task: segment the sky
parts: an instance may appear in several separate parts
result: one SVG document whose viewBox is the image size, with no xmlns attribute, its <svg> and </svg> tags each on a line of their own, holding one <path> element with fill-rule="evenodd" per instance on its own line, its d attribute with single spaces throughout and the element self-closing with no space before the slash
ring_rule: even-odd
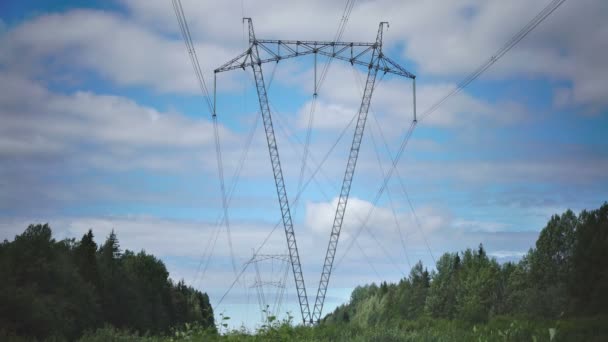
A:
<svg viewBox="0 0 608 342">
<path fill-rule="evenodd" d="M 217 111 L 226 187 L 233 190 L 229 206 L 230 238 L 225 225 L 216 224 L 223 211 L 211 116 L 202 96 L 170 1 L 40 1 L 2 1 L 0 10 L 0 238 L 11 240 L 31 223 L 50 223 L 56 238 L 78 238 L 91 228 L 99 244 L 115 229 L 123 249 L 147 251 L 163 259 L 173 279 L 181 279 L 209 294 L 215 311 L 232 317 L 230 325 L 254 327 L 260 320 L 255 271 L 249 266 L 218 307 L 218 303 L 234 280 L 230 244 L 239 271 L 278 223 L 280 213 L 251 69 L 217 74 Z M 354 286 L 381 281 L 399 281 L 419 259 L 431 270 L 441 254 L 484 245 L 489 255 L 501 262 L 520 259 L 532 246 L 551 214 L 597 208 L 608 199 L 608 2 L 601 0 L 567 1 L 476 81 L 418 124 L 384 193 L 374 206 L 374 198 L 413 118 L 411 80 L 386 74 L 375 89 L 324 310 L 325 314 L 348 299 Z M 497 51 L 550 1 L 544 0 L 470 0 L 433 2 L 416 0 L 356 1 L 342 40 L 374 42 L 380 21 L 391 23 L 384 35 L 383 52 L 417 76 L 417 108 L 422 113 Z M 263 65 L 273 118 L 310 303 L 316 291 L 353 132 L 351 125 L 294 206 L 314 85 L 314 64 L 311 56 Z M 207 85 L 213 84 L 213 70 L 247 49 L 247 33 L 241 18 L 251 16 L 258 39 L 332 40 L 338 27 L 346 1 L 181 1 Z M 334 60 L 320 89 L 312 125 L 309 157 L 304 175 L 307 180 L 358 110 L 367 70 Z M 285 254 L 285 236 L 281 225 L 270 236 L 260 254 Z M 260 279 L 269 282 L 284 279 L 280 261 L 259 261 Z M 288 311 L 300 321 L 292 276 L 287 275 L 287 296 L 280 313 Z M 265 299 L 271 303 L 278 290 L 266 285 Z M 367 226 L 359 235 L 360 223 L 373 208 Z M 319 69 L 327 62 L 319 57 Z"/>
</svg>

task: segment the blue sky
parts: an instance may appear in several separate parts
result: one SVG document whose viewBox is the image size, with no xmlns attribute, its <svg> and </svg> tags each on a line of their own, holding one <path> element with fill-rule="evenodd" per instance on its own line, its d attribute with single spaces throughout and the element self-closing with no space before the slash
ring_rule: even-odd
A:
<svg viewBox="0 0 608 342">
<path fill-rule="evenodd" d="M 163 258 L 173 279 L 181 279 L 209 293 L 214 306 L 234 278 L 225 228 L 215 225 L 222 212 L 210 114 L 199 92 L 170 1 L 66 1 L 2 2 L 0 10 L 0 238 L 11 239 L 32 222 L 50 222 L 58 237 L 78 237 L 92 227 L 99 243 L 115 228 L 123 248 L 148 251 Z M 483 243 L 499 261 L 519 259 L 531 246 L 550 215 L 570 209 L 596 208 L 608 199 L 608 96 L 608 23 L 608 4 L 600 0 L 568 1 L 476 81 L 419 123 L 397 169 L 421 224 L 417 226 L 398 180 L 393 177 L 388 186 L 401 234 L 397 229 L 387 193 L 381 197 L 368 224 L 373 237 L 365 230 L 334 271 L 326 311 L 347 300 L 354 285 L 401 278 L 418 259 L 432 269 L 434 257 Z M 440 3 L 385 0 L 355 4 L 343 41 L 374 41 L 379 21 L 391 22 L 384 38 L 384 52 L 417 75 L 418 109 L 422 113 L 489 57 L 546 5 L 547 1 L 447 1 Z M 241 17 L 251 17 L 260 38 L 329 40 L 334 36 L 344 5 L 341 1 L 182 1 L 207 83 L 212 84 L 211 71 L 247 48 Z M 394 155 L 412 118 L 410 81 L 387 75 L 376 87 L 337 256 L 341 259 L 369 209 L 382 179 L 371 137 L 380 144 L 380 162 L 386 172 L 391 162 L 381 137 Z M 258 122 L 230 207 L 231 234 L 237 264 L 241 265 L 261 243 L 280 217 L 262 124 Z M 279 62 L 269 92 L 288 193 L 293 198 L 297 185 L 314 78 L 312 58 Z M 353 129 L 337 145 L 321 172 L 302 195 L 294 221 L 309 294 L 315 294 Z M 335 60 L 320 91 L 313 126 L 309 165 L 314 169 L 358 109 L 365 72 Z M 251 71 L 234 71 L 218 77 L 218 113 L 225 173 L 228 189 L 259 112 Z M 215 311 L 232 315 L 234 324 L 254 325 L 259 317 L 255 295 L 248 289 L 255 276 L 250 271 Z M 284 253 L 286 240 L 279 226 L 262 253 Z M 298 313 L 290 275 L 285 309 Z M 204 275 L 198 264 L 207 264 L 206 247 L 220 233 Z M 268 279 L 278 276 L 274 265 L 261 265 Z M 264 65 L 269 80 L 274 66 Z"/>
</svg>

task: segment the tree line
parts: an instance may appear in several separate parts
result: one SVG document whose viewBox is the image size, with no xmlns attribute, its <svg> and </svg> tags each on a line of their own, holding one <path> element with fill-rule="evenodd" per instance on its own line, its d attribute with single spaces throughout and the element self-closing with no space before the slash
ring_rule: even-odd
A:
<svg viewBox="0 0 608 342">
<path fill-rule="evenodd" d="M 112 232 L 101 246 L 96 246 L 91 230 L 80 239 L 53 240 L 49 225 L 31 225 L 11 242 L 5 240 L 0 246 L 0 340 L 17 336 L 39 339 L 97 341 L 122 340 L 149 342 L 167 341 L 252 340 L 324 340 L 349 341 L 385 340 L 516 341 L 528 340 L 549 341 L 605 341 L 608 336 L 608 203 L 604 203 L 600 208 L 575 214 L 570 210 L 552 217 L 541 231 L 534 247 L 518 262 L 499 263 L 488 255 L 483 246 L 455 253 L 446 253 L 437 261 L 435 269 L 430 271 L 419 261 L 408 276 L 393 284 L 385 282 L 355 288 L 348 303 L 338 307 L 324 318 L 321 324 L 313 327 L 293 326 L 290 321 L 272 322 L 254 332 L 239 330 L 217 332 L 208 296 L 180 282 L 172 283 L 163 263 L 152 255 L 121 250 L 116 235 Z"/>
<path fill-rule="evenodd" d="M 214 318 L 208 295 L 185 285 L 183 281 L 173 283 L 162 261 L 144 252 L 121 251 L 117 236 L 113 231 L 99 248 L 90 229 L 79 241 L 73 239 L 55 240 L 48 224 L 31 225 L 11 242 L 4 240 L 0 247 L 0 336 L 21 336 L 39 339 L 75 340 L 85 332 L 106 326 L 143 333 L 162 334 L 186 323 L 194 323 L 206 328 L 215 329 Z"/>
<path fill-rule="evenodd" d="M 357 287 L 352 293 L 349 303 L 340 306 L 323 320 L 327 323 L 345 323 L 368 327 L 383 323 L 426 318 L 456 320 L 474 323 L 484 323 L 494 317 L 513 316 L 534 319 L 549 320 L 608 315 L 608 203 L 604 203 L 599 209 L 581 212 L 578 216 L 569 210 L 560 215 L 553 215 L 540 233 L 535 245 L 519 262 L 498 263 L 495 259 L 488 256 L 483 246 L 457 253 L 444 253 L 436 264 L 436 270 L 429 272 L 420 261 L 414 266 L 408 276 L 395 284 L 382 283 Z"/>
</svg>

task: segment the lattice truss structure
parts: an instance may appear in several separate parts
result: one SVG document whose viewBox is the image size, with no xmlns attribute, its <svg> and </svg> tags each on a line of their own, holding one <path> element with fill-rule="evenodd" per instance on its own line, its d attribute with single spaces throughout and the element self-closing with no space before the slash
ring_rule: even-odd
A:
<svg viewBox="0 0 608 342">
<path fill-rule="evenodd" d="M 303 322 L 305 324 L 312 324 L 320 321 L 324 302 L 329 282 L 355 170 L 371 100 L 378 73 L 388 73 L 412 79 L 414 92 L 414 121 L 416 121 L 415 106 L 415 76 L 384 54 L 382 50 L 383 30 L 389 24 L 385 22 L 380 23 L 375 42 L 308 41 L 300 40 L 269 40 L 256 38 L 251 18 L 243 18 L 248 23 L 249 37 L 249 47 L 242 53 L 215 70 L 215 84 L 218 73 L 239 69 L 252 68 L 264 126 L 288 249 L 288 254 L 292 269 Z M 262 68 L 262 64 L 308 55 L 320 55 L 348 62 L 352 65 L 362 66 L 368 70 L 367 78 L 358 114 L 352 142 L 333 223 L 314 306 L 312 313 L 310 309 L 290 209 L 277 146 Z"/>
<path fill-rule="evenodd" d="M 256 254 L 255 251 L 249 263 L 254 265 L 255 273 L 254 283 L 249 286 L 255 289 L 256 293 L 262 321 L 267 323 L 269 316 L 278 316 L 286 294 L 286 281 L 288 274 L 290 262 L 289 255 L 285 254 Z M 270 274 L 270 277 L 262 277 L 262 272 Z M 269 264 L 272 266 L 268 269 Z"/>
</svg>

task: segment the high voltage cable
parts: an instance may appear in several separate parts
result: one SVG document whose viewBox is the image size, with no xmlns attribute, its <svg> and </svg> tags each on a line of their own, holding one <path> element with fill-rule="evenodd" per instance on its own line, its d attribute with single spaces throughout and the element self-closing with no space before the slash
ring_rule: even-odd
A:
<svg viewBox="0 0 608 342">
<path fill-rule="evenodd" d="M 356 1 L 354 0 L 347 0 L 347 1 L 342 18 L 333 41 L 336 42 L 340 41 L 344 32 L 349 19 L 353 8 Z M 334 60 L 331 57 L 326 63 L 323 68 L 319 82 L 318 89 L 320 89 L 325 79 L 332 61 Z"/>
<path fill-rule="evenodd" d="M 555 0 L 542 11 L 515 36 L 487 62 L 476 70 L 458 85 L 456 89 L 451 92 L 422 114 L 421 119 L 425 118 L 432 113 L 451 96 L 457 93 L 477 78 L 521 40 L 531 31 L 537 26 L 549 15 L 562 4 L 566 0 Z M 394 159 L 392 160 L 392 164 L 379 189 L 373 203 L 377 202 L 385 189 L 412 135 L 417 123 L 414 119 L 407 131 L 398 149 Z M 363 225 L 359 229 L 342 257 L 338 262 L 339 265 L 344 257 L 352 247 L 369 218 L 376 204 L 374 204 L 368 214 Z M 238 280 L 239 276 L 220 300 L 220 303 Z M 404 193 L 412 210 L 413 206 L 406 192 Z M 300 191 L 295 198 L 299 199 Z M 414 211 L 413 211 L 416 221 L 418 221 Z M 314 174 L 307 183 L 314 178 Z M 260 248 L 264 245 L 268 238 L 267 238 Z"/>
<path fill-rule="evenodd" d="M 390 254 L 384 247 L 373 233 L 369 229 L 366 225 L 367 220 L 369 220 L 369 216 L 364 220 L 359 217 L 355 215 L 356 219 L 361 223 L 361 225 L 372 238 L 385 255 L 387 259 L 397 270 L 403 274 L 403 272 L 394 261 L 393 257 Z M 329 196 L 325 192 L 320 184 L 316 181 L 315 174 L 320 171 L 321 175 L 329 182 L 331 187 L 332 186 L 327 177 L 321 168 L 323 161 L 315 171 L 309 181 L 312 180 L 317 184 L 322 195 L 329 201 Z M 285 131 L 285 125 L 281 123 L 281 115 L 276 115 L 277 121 L 276 121 L 279 127 L 287 138 L 293 148 L 292 138 L 298 140 L 297 136 L 289 133 Z M 305 188 L 298 192 L 294 205 L 297 205 L 297 201 L 299 197 Z M 384 77 L 384 73 L 380 78 L 378 82 L 375 86 L 376 87 L 381 84 Z M 276 114 L 278 112 L 272 103 L 268 102 L 270 106 Z M 351 125 L 356 115 L 355 115 L 349 124 L 346 128 Z M 314 159 L 311 155 L 311 160 L 314 164 Z M 342 136 L 345 131 L 343 131 L 341 135 Z M 301 144 L 300 140 L 297 142 Z M 325 158 L 330 154 L 328 153 Z M 362 248 L 357 244 L 360 249 Z M 335 143 L 332 149 L 335 147 Z M 295 150 L 297 154 L 297 150 L 293 149 Z M 371 212 L 369 213 L 371 216 Z M 277 225 L 281 223 L 279 222 Z"/>
<path fill-rule="evenodd" d="M 313 121 L 314 119 L 314 114 L 317 101 L 317 95 L 316 92 L 313 96 L 313 99 L 311 103 L 311 108 L 309 113 L 309 117 L 307 127 L 307 131 L 305 141 L 304 153 L 303 153 L 301 165 L 300 172 L 298 180 L 297 191 L 299 192 L 301 188 L 307 161 L 311 135 Z M 296 215 L 298 206 L 294 206 L 293 212 L 294 218 Z"/>
<path fill-rule="evenodd" d="M 386 249 L 380 242 L 372 231 L 370 231 L 368 227 L 364 225 L 365 230 L 372 238 L 383 252 L 390 264 L 391 263 L 399 272 L 403 272 L 394 261 L 394 259 Z M 282 115 L 276 115 L 278 125 L 296 153 L 298 153 L 297 149 L 294 148 L 292 139 L 295 139 L 297 143 L 302 144 L 298 139 L 296 135 L 290 134 L 285 129 L 286 125 L 281 122 Z M 317 185 L 321 193 L 326 200 L 330 202 L 331 200 L 330 198 L 315 178 L 311 178 Z M 334 191 L 338 190 L 331 182 L 327 176 L 320 167 L 318 170 L 323 178 L 326 180 L 330 187 L 332 187 Z M 362 225 L 364 222 L 364 220 L 355 213 L 355 217 Z M 382 81 L 384 75 L 382 75 L 375 87 L 377 87 Z M 271 102 L 270 105 L 273 109 L 275 113 L 279 113 L 274 107 Z M 314 158 L 311 155 L 311 160 L 314 164 L 315 162 Z"/>
<path fill-rule="evenodd" d="M 216 113 L 215 103 L 212 104 L 210 96 L 196 52 L 184 11 L 180 0 L 173 0 L 172 3 L 184 42 L 185 42 L 194 71 L 200 88 L 204 98 L 212 115 L 218 171 L 220 182 L 220 188 L 222 199 L 222 204 L 224 212 L 225 222 L 227 233 L 233 270 L 236 276 L 236 265 L 232 243 L 229 221 L 227 213 L 228 210 L 224 180 L 223 169 L 223 164 L 221 156 L 221 150 Z M 215 87 L 214 89 L 214 99 L 215 97 Z"/>
<path fill-rule="evenodd" d="M 341 132 L 338 137 L 312 173 L 302 187 L 301 191 L 297 193 L 293 202 L 296 206 L 301 195 L 312 181 L 315 179 L 316 175 L 321 169 L 334 149 L 344 136 L 348 129 L 353 123 L 358 115 L 356 113 Z M 222 296 L 215 306 L 218 307 L 222 302 L 238 281 L 247 268 L 253 257 L 248 262 L 244 263 L 239 273 L 229 287 Z M 257 249 L 254 254 L 254 257 L 264 246 L 282 222 L 280 218 L 273 228 L 265 238 L 262 243 Z M 415 122 L 413 122 L 406 136 L 411 136 Z M 409 139 L 409 137 L 401 144 L 401 153 Z M 369 212 L 368 216 L 364 222 L 366 222 L 369 218 Z M 363 223 L 362 229 L 366 226 Z M 382 80 L 381 76 L 380 83 Z M 273 105 L 269 102 L 271 106 Z"/>
<path fill-rule="evenodd" d="M 398 271 L 403 272 L 395 262 L 393 258 L 390 254 L 373 233 L 368 229 L 366 230 L 372 238 L 385 255 L 387 259 Z M 290 137 L 295 137 L 295 135 L 291 135 L 286 132 L 285 127 L 278 119 L 277 123 L 279 127 L 283 133 L 290 143 L 295 153 L 298 153 L 297 149 L 295 149 L 293 141 L 291 141 Z M 316 179 L 312 179 L 318 186 L 320 192 L 327 202 L 331 202 L 331 198 L 323 189 Z M 355 218 L 360 222 L 364 222 L 359 216 L 355 215 Z M 329 184 L 329 180 L 327 176 L 325 176 L 322 170 L 320 170 L 321 174 L 325 177 Z M 331 185 L 336 192 L 335 186 Z M 275 118 L 280 116 L 278 114 Z M 362 248 L 359 246 L 360 250 Z M 298 143 L 302 143 L 298 141 Z"/>
<path fill-rule="evenodd" d="M 221 212 L 215 223 L 216 229 L 212 234 L 202 255 L 193 281 L 193 285 L 197 281 L 203 261 L 206 260 L 205 266 L 201 276 L 201 280 L 204 279 L 205 274 L 210 261 L 210 257 L 214 250 L 217 239 L 225 218 Z M 232 178 L 232 185 L 228 197 L 228 206 L 230 205 L 234 192 L 239 180 L 241 171 L 248 153 L 259 119 L 256 114 L 256 118 L 250 131 L 240 158 L 239 159 L 238 165 Z M 207 253 L 211 244 L 212 244 L 209 254 Z"/>
<path fill-rule="evenodd" d="M 255 119 L 247 138 L 246 143 L 244 147 L 241 155 L 239 159 L 237 168 L 234 173 L 232 178 L 231 187 L 228 194 L 228 206 L 230 206 L 237 184 L 238 184 L 243 167 L 252 143 L 253 138 L 259 122 L 259 116 L 255 114 Z M 201 276 L 201 281 L 204 277 L 209 263 L 210 256 L 213 252 L 215 246 L 215 242 L 211 248 L 211 252 L 209 253 L 205 267 Z M 219 231 L 224 221 L 225 217 L 222 213 L 216 221 L 217 231 Z M 204 258 L 201 258 L 195 279 L 198 277 L 198 273 L 202 262 Z M 207 247 L 203 255 L 207 255 L 206 254 Z M 215 241 L 217 241 L 217 232 L 216 234 Z"/>
<path fill-rule="evenodd" d="M 182 36 L 187 48 L 191 62 L 195 72 L 199 86 L 211 114 L 214 113 L 212 102 L 207 86 L 204 79 L 203 74 L 194 46 L 182 5 L 180 0 L 172 0 L 173 5 Z"/>
<path fill-rule="evenodd" d="M 420 116 L 420 120 L 423 120 L 434 112 L 450 97 L 458 93 L 476 79 L 491 66 L 502 57 L 524 38 L 560 6 L 567 0 L 553 0 L 545 7 L 529 22 L 486 61 L 464 79 L 451 91 L 430 107 Z"/>
<path fill-rule="evenodd" d="M 424 112 L 421 116 L 421 120 L 427 117 L 437 110 L 448 98 L 459 92 L 474 80 L 480 76 L 486 70 L 509 51 L 560 6 L 566 1 L 564 0 L 553 0 L 526 25 L 515 35 L 485 63 L 459 83 L 457 87 Z M 417 123 L 414 121 L 402 141 L 388 174 L 378 192 L 376 198 L 379 198 L 399 161 Z M 357 238 L 363 228 L 360 228 L 353 238 L 346 251 L 338 262 L 339 265 L 353 245 L 353 241 Z M 409 196 L 406 197 L 411 208 L 413 209 Z M 416 214 L 414 219 L 418 220 Z M 378 201 L 375 198 L 374 202 Z"/>
<path fill-rule="evenodd" d="M 408 203 L 413 216 L 415 220 L 415 224 L 419 232 L 422 236 L 427 249 L 434 263 L 436 263 L 436 261 L 429 244 L 426 236 L 422 228 L 419 220 L 415 210 L 411 202 L 404 183 L 400 174 L 398 168 L 395 169 L 395 174 L 400 185 L 403 193 Z M 392 152 L 391 152 L 384 134 L 380 125 L 377 119 L 374 114 L 375 123 L 378 129 L 384 145 L 390 159 L 392 159 Z M 390 193 L 387 188 L 387 194 L 390 199 Z"/>
<path fill-rule="evenodd" d="M 412 122 L 406 133 L 401 145 L 397 156 L 389 170 L 386 176 L 378 190 L 372 202 L 372 206 L 365 217 L 363 222 L 351 240 L 345 251 L 334 267 L 337 268 L 341 263 L 350 250 L 353 246 L 356 240 L 369 221 L 381 196 L 385 190 L 388 182 L 394 171 L 396 167 L 396 163 L 400 158 L 402 153 L 410 139 L 416 125 L 416 122 Z"/>
<path fill-rule="evenodd" d="M 379 281 L 382 281 L 383 279 L 380 275 L 375 267 L 371 262 L 370 259 L 365 252 L 358 242 L 356 242 L 356 244 L 364 258 L 377 277 L 378 277 Z"/>
<path fill-rule="evenodd" d="M 395 226 L 398 233 L 404 254 L 409 267 L 412 267 L 407 253 L 405 241 L 404 237 L 402 233 L 401 228 L 394 205 L 392 197 L 390 193 L 390 186 L 387 190 L 387 194 L 392 214 L 395 222 Z M 385 174 L 381 161 L 380 153 L 379 153 L 375 138 L 374 136 L 373 129 L 370 129 L 370 137 L 372 141 L 375 153 L 380 170 L 383 178 Z M 372 110 L 372 115 L 375 119 L 375 116 Z"/>
<path fill-rule="evenodd" d="M 367 225 L 376 207 L 378 202 L 387 186 L 393 171 L 397 168 L 394 160 L 392 166 L 388 171 L 387 175 L 385 175 L 382 183 L 376 194 L 376 195 L 372 202 L 371 201 L 372 205 L 368 211 L 364 219 L 342 255 L 334 267 L 338 267 L 342 262 L 345 257 L 352 248 L 356 241 L 359 236 L 364 229 L 375 239 L 375 237 L 368 228 Z M 413 121 L 410 126 L 400 147 L 400 153 L 402 154 L 404 149 L 412 135 L 417 121 Z M 354 70 L 354 66 L 351 70 L 353 70 L 356 80 L 358 76 Z"/>
<path fill-rule="evenodd" d="M 316 72 L 317 64 L 317 54 L 315 54 L 314 59 L 315 76 L 314 93 L 310 108 L 306 134 L 305 144 L 298 181 L 297 191 L 299 192 L 301 188 L 302 182 L 306 168 L 308 154 L 314 117 L 318 99 L 318 92 L 325 78 L 333 58 L 327 60 L 321 73 L 321 78 L 320 82 L 317 82 Z M 333 41 L 335 42 L 340 41 L 346 26 L 355 2 L 355 0 L 347 0 L 344 11 L 342 16 L 335 36 Z M 294 218 L 296 214 L 298 207 L 294 206 Z"/>
<path fill-rule="evenodd" d="M 348 124 L 342 131 L 334 143 L 325 155 L 321 161 L 311 175 L 304 184 L 300 192 L 297 193 L 293 202 L 295 204 L 297 204 L 299 200 L 302 193 L 307 187 L 327 160 L 329 156 L 333 151 L 334 149 L 344 136 L 348 129 L 353 123 L 357 116 L 358 115 L 354 115 L 351 120 Z M 246 269 L 249 263 L 253 259 L 249 259 L 251 260 L 243 264 L 241 270 L 232 283 L 218 302 L 214 307 L 218 307 L 226 296 L 232 289 Z M 281 222 L 280 218 L 273 228 L 265 238 L 259 247 L 255 250 L 254 255 L 259 253 L 259 252 L 264 246 L 272 235 L 280 225 L 282 221 Z"/>
<path fill-rule="evenodd" d="M 225 223 L 228 240 L 231 262 L 234 274 L 236 275 L 237 271 L 231 236 L 230 228 L 230 224 L 228 212 L 228 206 L 226 193 L 224 180 L 222 155 L 217 122 L 217 117 L 214 112 L 213 119 L 214 133 L 216 150 L 217 164 L 218 172 L 220 180 L 220 186 L 222 197 L 222 203 L 224 214 L 224 223 Z"/>
</svg>

